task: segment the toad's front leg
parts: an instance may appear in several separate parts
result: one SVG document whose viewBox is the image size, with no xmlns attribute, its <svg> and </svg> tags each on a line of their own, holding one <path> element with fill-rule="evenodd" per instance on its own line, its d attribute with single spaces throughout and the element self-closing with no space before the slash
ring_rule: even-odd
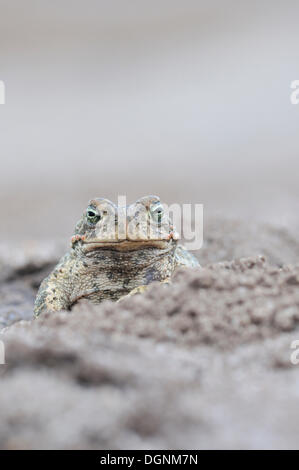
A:
<svg viewBox="0 0 299 470">
<path fill-rule="evenodd" d="M 70 304 L 68 296 L 66 291 L 63 286 L 56 282 L 53 278 L 52 280 L 51 275 L 43 281 L 39 289 L 36 299 L 34 309 L 34 316 L 37 317 L 41 314 L 45 312 L 51 312 L 55 311 L 66 310 L 70 308 Z"/>
<path fill-rule="evenodd" d="M 135 288 L 131 290 L 128 294 L 121 296 L 117 302 L 119 302 L 127 298 L 135 295 L 144 293 L 151 285 L 152 284 L 148 284 L 146 285 L 142 285 Z M 159 282 L 162 284 L 170 284 L 171 282 L 170 278 L 167 278 Z"/>
<path fill-rule="evenodd" d="M 65 266 L 66 257 L 64 257 L 54 270 L 41 284 L 36 297 L 34 309 L 34 316 L 36 317 L 45 312 L 51 312 L 63 310 L 67 310 L 71 307 L 70 296 L 70 285 L 69 270 Z"/>
</svg>

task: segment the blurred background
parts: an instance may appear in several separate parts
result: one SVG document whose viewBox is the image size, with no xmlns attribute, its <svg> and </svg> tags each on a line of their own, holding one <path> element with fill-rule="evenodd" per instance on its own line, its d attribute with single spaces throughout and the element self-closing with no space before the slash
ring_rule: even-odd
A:
<svg viewBox="0 0 299 470">
<path fill-rule="evenodd" d="M 131 1 L 71 0 L 0 0 L 0 78 L 6 84 L 6 104 L 0 107 L 1 168 L 0 173 L 1 240 L 26 240 L 69 236 L 89 199 L 98 195 L 116 200 L 118 194 L 127 194 L 128 203 L 145 194 L 158 194 L 167 202 L 204 203 L 206 218 L 213 214 L 246 219 L 250 224 L 260 220 L 297 229 L 298 173 L 298 137 L 299 107 L 290 103 L 291 81 L 299 78 L 298 55 L 299 32 L 298 25 L 299 4 L 295 1 L 184 0 Z"/>
</svg>

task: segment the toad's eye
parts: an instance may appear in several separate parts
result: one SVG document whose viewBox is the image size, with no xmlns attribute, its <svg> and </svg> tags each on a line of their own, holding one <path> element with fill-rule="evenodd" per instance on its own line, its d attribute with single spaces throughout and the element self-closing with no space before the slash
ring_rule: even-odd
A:
<svg viewBox="0 0 299 470">
<path fill-rule="evenodd" d="M 152 206 L 150 210 L 153 218 L 156 222 L 161 223 L 162 220 L 164 215 L 164 209 L 162 205 L 161 204 L 157 204 L 153 206 Z"/>
<path fill-rule="evenodd" d="M 86 213 L 87 219 L 89 222 L 94 224 L 101 219 L 101 217 L 94 209 L 89 207 Z"/>
</svg>

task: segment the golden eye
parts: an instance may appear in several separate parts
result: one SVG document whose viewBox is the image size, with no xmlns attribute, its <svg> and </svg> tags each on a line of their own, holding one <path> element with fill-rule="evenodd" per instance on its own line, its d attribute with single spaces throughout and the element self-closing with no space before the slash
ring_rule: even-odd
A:
<svg viewBox="0 0 299 470">
<path fill-rule="evenodd" d="M 89 207 L 88 209 L 87 207 L 86 216 L 88 221 L 93 224 L 97 223 L 101 218 L 101 214 L 100 216 L 93 208 Z"/>
<path fill-rule="evenodd" d="M 150 208 L 151 214 L 153 218 L 156 222 L 161 223 L 162 220 L 164 215 L 164 209 L 162 205 L 162 204 L 158 203 L 160 204 L 156 204 Z"/>
</svg>

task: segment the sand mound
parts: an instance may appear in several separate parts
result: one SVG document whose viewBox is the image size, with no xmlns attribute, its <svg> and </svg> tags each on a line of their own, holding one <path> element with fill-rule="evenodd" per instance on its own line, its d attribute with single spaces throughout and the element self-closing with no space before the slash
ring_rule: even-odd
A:
<svg viewBox="0 0 299 470">
<path fill-rule="evenodd" d="M 2 262 L 1 306 L 2 326 L 15 323 L 5 330 L 1 340 L 5 341 L 7 366 L 0 366 L 1 381 L 0 396 L 0 448 L 223 448 L 293 448 L 297 446 L 298 422 L 298 368 L 290 362 L 291 342 L 299 338 L 299 266 L 294 265 L 280 267 L 282 257 L 296 259 L 297 245 L 283 232 L 272 230 L 268 245 L 268 261 L 260 254 L 240 259 L 209 264 L 200 269 L 177 271 L 172 285 L 153 284 L 145 294 L 128 298 L 119 303 L 105 302 L 97 307 L 82 301 L 71 311 L 45 315 L 31 322 L 33 300 L 38 283 L 55 261 L 59 250 L 40 251 L 40 257 L 21 253 L 10 263 L 8 258 Z M 225 250 L 221 238 L 214 235 L 209 241 L 220 260 Z M 237 252 L 248 254 L 253 244 L 247 241 Z M 202 262 L 212 256 L 205 246 L 200 257 Z"/>
</svg>

